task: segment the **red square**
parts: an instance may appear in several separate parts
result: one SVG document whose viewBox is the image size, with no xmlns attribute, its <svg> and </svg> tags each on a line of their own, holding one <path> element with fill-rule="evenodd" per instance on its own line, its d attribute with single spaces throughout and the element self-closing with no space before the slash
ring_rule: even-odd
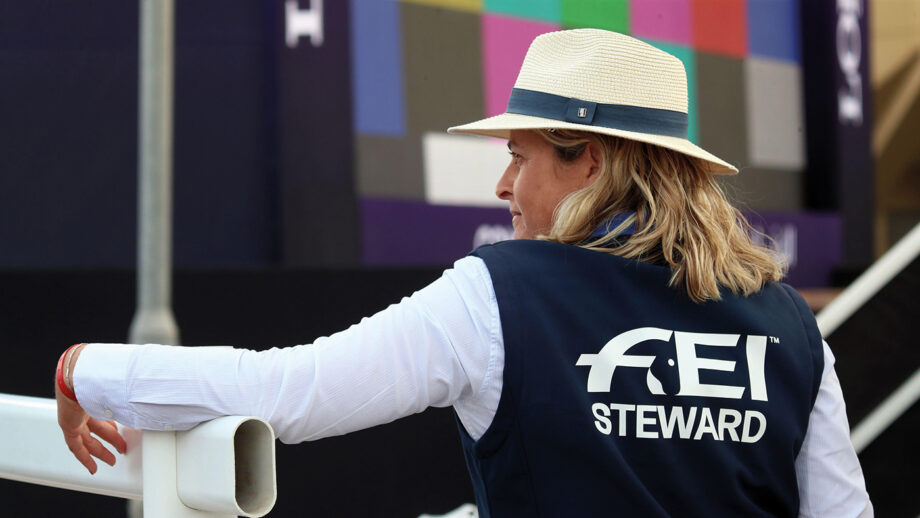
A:
<svg viewBox="0 0 920 518">
<path fill-rule="evenodd" d="M 745 0 L 693 0 L 692 7 L 692 18 L 694 45 L 696 50 L 743 58 L 747 55 L 747 27 L 746 4 Z"/>
</svg>

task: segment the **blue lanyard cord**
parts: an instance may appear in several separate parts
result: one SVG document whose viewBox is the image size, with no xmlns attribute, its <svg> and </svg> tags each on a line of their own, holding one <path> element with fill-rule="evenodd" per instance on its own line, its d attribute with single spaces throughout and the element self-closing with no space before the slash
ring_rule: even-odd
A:
<svg viewBox="0 0 920 518">
<path fill-rule="evenodd" d="M 628 212 L 618 213 L 604 222 L 591 234 L 590 238 L 597 238 L 606 236 L 636 213 L 630 211 Z M 618 234 L 618 236 L 628 236 L 634 234 L 636 231 L 636 223 L 634 222 Z"/>
</svg>

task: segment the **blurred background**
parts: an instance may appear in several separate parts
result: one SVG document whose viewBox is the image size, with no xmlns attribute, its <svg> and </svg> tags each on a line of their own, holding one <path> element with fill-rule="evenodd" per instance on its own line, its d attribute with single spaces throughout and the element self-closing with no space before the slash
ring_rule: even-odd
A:
<svg viewBox="0 0 920 518">
<path fill-rule="evenodd" d="M 494 197 L 494 185 L 509 159 L 503 141 L 445 134 L 446 127 L 501 113 L 527 48 L 535 35 L 564 28 L 594 27 L 632 34 L 680 58 L 688 72 L 691 140 L 740 168 L 741 174 L 723 180 L 731 197 L 790 262 L 789 280 L 818 310 L 920 220 L 920 0 L 198 0 L 176 2 L 174 138 L 174 308 L 184 345 L 229 344 L 257 349 L 308 342 L 352 324 L 428 283 L 475 246 L 511 237 L 507 205 Z M 125 341 L 134 306 L 137 223 L 139 2 L 104 0 L 69 2 L 2 0 L 0 8 L 0 346 L 0 392 L 50 397 L 52 366 L 63 348 L 76 341 Z M 415 516 L 423 512 L 445 512 L 473 499 L 450 411 L 432 410 L 388 426 L 311 444 L 279 447 L 279 501 L 271 516 Z M 914 295 L 920 272 L 915 260 L 897 282 L 831 336 L 852 427 L 915 370 L 920 358 L 909 324 L 920 314 Z M 913 498 L 917 413 L 913 408 L 861 454 L 870 493 L 880 516 L 917 516 L 920 500 Z M 61 508 L 78 517 L 124 513 L 123 501 L 0 480 L 0 500 L 21 508 L 10 516 L 55 515 Z"/>
</svg>

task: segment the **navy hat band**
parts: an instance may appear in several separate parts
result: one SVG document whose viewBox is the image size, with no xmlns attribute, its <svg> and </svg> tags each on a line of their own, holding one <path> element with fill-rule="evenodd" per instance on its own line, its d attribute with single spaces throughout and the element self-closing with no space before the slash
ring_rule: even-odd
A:
<svg viewBox="0 0 920 518">
<path fill-rule="evenodd" d="M 597 103 L 530 90 L 514 88 L 508 102 L 507 112 L 587 125 L 633 132 L 675 137 L 687 139 L 688 115 L 680 111 L 625 105 Z"/>
</svg>

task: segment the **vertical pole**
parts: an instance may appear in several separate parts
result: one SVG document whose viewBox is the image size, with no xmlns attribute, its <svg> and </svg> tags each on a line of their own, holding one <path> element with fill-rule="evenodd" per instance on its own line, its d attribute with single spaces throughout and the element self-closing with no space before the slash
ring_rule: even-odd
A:
<svg viewBox="0 0 920 518">
<path fill-rule="evenodd" d="M 174 0 L 140 0 L 139 89 L 139 139 L 137 308 L 131 324 L 129 342 L 134 343 L 153 343 L 179 345 L 178 329 L 171 307 L 172 189 L 174 31 Z M 143 504 L 133 501 L 128 504 L 129 516 L 153 518 L 207 516 L 211 514 L 192 510 L 182 504 L 177 495 L 175 433 L 171 431 L 143 432 L 142 445 Z"/>
<path fill-rule="evenodd" d="M 174 0 L 140 0 L 141 27 L 139 73 L 140 104 L 139 123 L 139 192 L 137 298 L 137 308 L 130 328 L 130 342 L 135 343 L 154 343 L 178 345 L 178 329 L 171 308 L 172 192 Z"/>
</svg>

